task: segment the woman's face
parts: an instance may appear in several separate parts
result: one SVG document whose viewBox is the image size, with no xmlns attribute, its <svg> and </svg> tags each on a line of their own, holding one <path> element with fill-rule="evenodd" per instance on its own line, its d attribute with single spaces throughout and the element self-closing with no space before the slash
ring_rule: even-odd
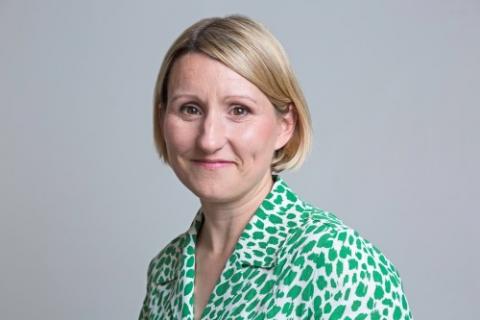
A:
<svg viewBox="0 0 480 320">
<path fill-rule="evenodd" d="M 286 144 L 291 136 L 294 126 L 292 111 L 285 115 L 279 115 L 265 95 L 253 84 L 223 64 L 200 53 L 189 53 L 179 58 L 172 67 L 168 86 L 168 100 L 167 105 L 160 119 L 167 150 L 169 162 L 175 173 L 184 184 L 203 201 L 225 203 L 240 200 L 270 179 L 271 173 L 271 164 L 274 152 Z"/>
</svg>

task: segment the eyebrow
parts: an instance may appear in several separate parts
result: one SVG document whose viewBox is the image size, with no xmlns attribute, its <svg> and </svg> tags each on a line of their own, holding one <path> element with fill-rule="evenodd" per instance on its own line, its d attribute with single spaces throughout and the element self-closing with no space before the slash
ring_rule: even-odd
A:
<svg viewBox="0 0 480 320">
<path fill-rule="evenodd" d="M 187 98 L 194 99 L 198 99 L 197 95 L 189 94 L 180 93 L 180 94 L 173 95 L 170 99 L 168 99 L 167 103 L 170 103 L 180 98 Z"/>
<path fill-rule="evenodd" d="M 198 99 L 198 96 L 197 96 L 193 94 L 183 93 L 179 93 L 181 94 L 176 94 L 171 97 L 168 102 L 170 103 L 180 98 L 187 98 L 194 99 Z M 251 97 L 246 95 L 229 95 L 224 98 L 227 99 L 237 98 L 245 99 L 249 100 L 254 103 L 257 104 L 257 101 Z"/>
<path fill-rule="evenodd" d="M 230 95 L 225 97 L 230 99 L 233 98 L 238 98 L 250 100 L 250 101 L 255 103 L 256 105 L 257 101 L 256 100 L 249 96 L 245 95 Z"/>
</svg>

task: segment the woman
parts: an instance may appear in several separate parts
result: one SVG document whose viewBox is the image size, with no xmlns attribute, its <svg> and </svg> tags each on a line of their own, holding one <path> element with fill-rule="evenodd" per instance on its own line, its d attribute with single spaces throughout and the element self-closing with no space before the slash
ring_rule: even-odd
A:
<svg viewBox="0 0 480 320">
<path fill-rule="evenodd" d="M 241 15 L 200 20 L 182 33 L 166 54 L 157 79 L 154 102 L 154 133 L 159 153 L 185 186 L 199 198 L 201 206 L 190 228 L 167 245 L 151 262 L 149 266 L 147 292 L 139 319 L 412 319 L 399 276 L 393 265 L 376 248 L 332 214 L 302 201 L 277 174 L 283 170 L 298 167 L 302 162 L 310 145 L 311 127 L 307 106 L 281 45 L 262 25 Z"/>
</svg>

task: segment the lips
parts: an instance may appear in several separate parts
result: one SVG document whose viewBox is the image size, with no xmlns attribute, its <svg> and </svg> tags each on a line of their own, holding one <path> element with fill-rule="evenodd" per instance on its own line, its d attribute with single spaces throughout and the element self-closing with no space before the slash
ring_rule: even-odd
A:
<svg viewBox="0 0 480 320">
<path fill-rule="evenodd" d="M 221 159 L 194 159 L 192 162 L 197 165 L 207 169 L 212 169 L 223 168 L 233 164 L 235 163 L 232 161 Z"/>
</svg>

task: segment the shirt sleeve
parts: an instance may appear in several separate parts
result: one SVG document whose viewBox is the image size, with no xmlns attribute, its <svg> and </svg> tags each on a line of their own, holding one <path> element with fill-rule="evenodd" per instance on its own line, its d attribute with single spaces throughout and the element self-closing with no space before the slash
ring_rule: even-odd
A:
<svg viewBox="0 0 480 320">
<path fill-rule="evenodd" d="M 139 320 L 147 320 L 151 318 L 151 311 L 150 307 L 151 303 L 152 287 L 152 277 L 153 263 L 153 259 L 149 264 L 147 275 L 147 280 L 146 293 L 140 313 L 139 318 Z"/>
<path fill-rule="evenodd" d="M 317 253 L 317 266 L 315 281 L 315 293 L 312 303 L 314 319 L 378 319 L 411 320 L 412 318 L 399 274 L 392 263 L 375 247 L 367 240 L 363 239 L 357 232 L 348 228 L 337 230 L 333 229 L 318 240 L 317 245 L 320 249 Z"/>
</svg>

